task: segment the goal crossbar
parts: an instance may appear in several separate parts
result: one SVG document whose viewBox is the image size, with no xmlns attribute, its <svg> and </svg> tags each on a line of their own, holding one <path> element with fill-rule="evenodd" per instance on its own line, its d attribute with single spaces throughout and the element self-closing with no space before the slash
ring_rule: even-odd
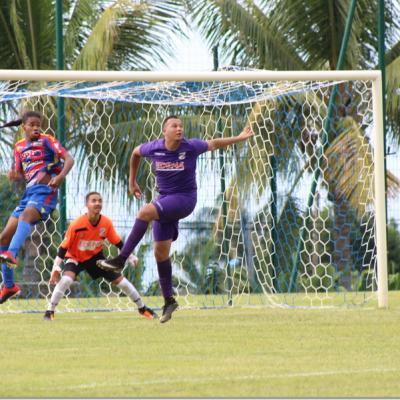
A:
<svg viewBox="0 0 400 400">
<path fill-rule="evenodd" d="M 374 81 L 380 79 L 382 73 L 378 70 L 362 71 L 262 71 L 258 70 L 250 71 L 213 71 L 207 72 L 171 71 L 76 71 L 54 70 L 0 70 L 0 80 L 59 81 L 71 80 L 78 81 L 149 81 L 153 82 L 160 81 L 244 81 L 249 80 L 274 81 L 287 80 L 291 81 L 300 80 L 370 80 Z"/>
</svg>

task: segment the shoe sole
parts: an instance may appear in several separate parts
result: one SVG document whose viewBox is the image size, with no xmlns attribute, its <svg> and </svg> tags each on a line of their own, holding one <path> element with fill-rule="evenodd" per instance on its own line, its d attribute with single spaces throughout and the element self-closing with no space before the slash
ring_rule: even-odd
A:
<svg viewBox="0 0 400 400">
<path fill-rule="evenodd" d="M 111 266 L 108 264 L 103 264 L 101 260 L 96 262 L 97 267 L 98 267 L 103 270 L 106 271 L 110 272 L 114 272 L 118 273 L 122 271 L 123 269 L 124 268 L 119 268 L 112 266 Z"/>
<path fill-rule="evenodd" d="M 164 323 L 168 321 L 172 318 L 172 313 L 180 306 L 177 304 L 175 304 L 173 310 L 167 314 L 162 315 L 159 320 L 160 320 L 160 323 Z"/>
<path fill-rule="evenodd" d="M 18 291 L 6 297 L 5 299 L 1 298 L 0 300 L 0 304 L 4 304 L 3 303 L 18 295 L 21 293 L 21 290 L 18 290 Z"/>
<path fill-rule="evenodd" d="M 156 319 L 158 318 L 157 314 L 152 314 L 148 312 L 144 312 L 146 313 L 140 314 L 140 315 L 148 319 Z"/>
</svg>

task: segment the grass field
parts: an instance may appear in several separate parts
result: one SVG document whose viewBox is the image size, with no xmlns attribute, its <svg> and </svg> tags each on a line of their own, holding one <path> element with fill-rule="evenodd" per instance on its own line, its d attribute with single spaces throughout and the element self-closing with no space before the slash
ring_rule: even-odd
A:
<svg viewBox="0 0 400 400">
<path fill-rule="evenodd" d="M 391 292 L 389 310 L 379 310 L 372 307 L 325 309 L 297 309 L 241 308 L 177 311 L 171 321 L 165 324 L 141 318 L 136 312 L 88 313 L 59 313 L 53 322 L 43 322 L 41 314 L 0 314 L 0 327 L 2 378 L 0 397 L 331 397 L 400 397 L 400 292 Z"/>
</svg>

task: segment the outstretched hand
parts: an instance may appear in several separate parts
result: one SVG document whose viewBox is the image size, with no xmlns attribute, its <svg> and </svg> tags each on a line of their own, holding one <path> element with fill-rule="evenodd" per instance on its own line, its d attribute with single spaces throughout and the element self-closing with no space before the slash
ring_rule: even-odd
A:
<svg viewBox="0 0 400 400">
<path fill-rule="evenodd" d="M 57 284 L 60 278 L 60 274 L 59 271 L 55 270 L 56 271 L 52 271 L 51 276 L 49 280 L 49 283 L 52 284 Z"/>
<path fill-rule="evenodd" d="M 251 127 L 250 126 L 246 126 L 243 130 L 238 136 L 243 141 L 248 139 L 253 136 L 254 136 L 254 133 Z"/>
<path fill-rule="evenodd" d="M 139 186 L 136 181 L 133 183 L 129 183 L 129 190 L 130 194 L 134 195 L 137 199 L 141 199 L 142 195 L 142 193 Z"/>
</svg>

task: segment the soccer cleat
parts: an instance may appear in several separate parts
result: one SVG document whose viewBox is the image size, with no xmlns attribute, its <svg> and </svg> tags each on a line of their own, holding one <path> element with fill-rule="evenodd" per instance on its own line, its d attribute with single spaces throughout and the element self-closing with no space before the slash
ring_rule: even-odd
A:
<svg viewBox="0 0 400 400">
<path fill-rule="evenodd" d="M 97 266 L 102 269 L 106 271 L 116 272 L 120 272 L 123 270 L 125 263 L 126 259 L 120 256 L 115 257 L 115 258 L 107 260 L 98 260 L 96 263 Z"/>
<path fill-rule="evenodd" d="M 160 318 L 160 322 L 163 323 L 164 323 L 170 320 L 172 316 L 172 314 L 178 307 L 179 306 L 175 299 L 173 297 L 170 299 L 166 300 L 166 302 L 163 307 L 163 310 L 162 315 Z"/>
<path fill-rule="evenodd" d="M 9 268 L 16 268 L 17 266 L 17 261 L 16 259 L 11 252 L 7 250 L 8 251 L 4 251 L 0 252 L 0 262 L 6 263 Z"/>
<path fill-rule="evenodd" d="M 43 318 L 45 320 L 50 321 L 54 319 L 54 311 L 48 310 L 47 310 L 44 315 Z"/>
<path fill-rule="evenodd" d="M 14 286 L 10 288 L 8 288 L 4 286 L 1 288 L 0 295 L 0 304 L 2 304 L 6 301 L 14 296 L 18 295 L 21 291 L 20 287 L 19 286 L 14 284 Z"/>
<path fill-rule="evenodd" d="M 150 308 L 145 305 L 144 306 L 138 309 L 139 314 L 145 317 L 145 318 L 152 319 L 157 319 L 158 317 L 158 315 Z"/>
</svg>

